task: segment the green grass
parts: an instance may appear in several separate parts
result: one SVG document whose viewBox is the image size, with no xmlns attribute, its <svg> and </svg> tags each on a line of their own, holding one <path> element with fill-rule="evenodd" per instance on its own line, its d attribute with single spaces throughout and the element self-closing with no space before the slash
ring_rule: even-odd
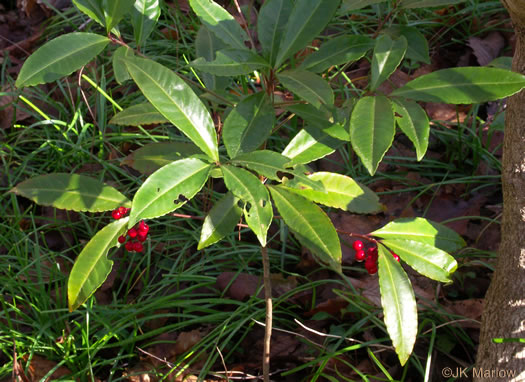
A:
<svg viewBox="0 0 525 382">
<path fill-rule="evenodd" d="M 199 342 L 169 360 L 168 366 L 150 372 L 165 380 L 183 370 L 204 379 L 224 376 L 223 357 L 226 368 L 259 364 L 260 354 L 254 354 L 256 336 L 261 336 L 265 312 L 264 300 L 255 295 L 239 302 L 215 285 L 217 277 L 223 273 L 262 275 L 260 250 L 247 229 L 242 229 L 240 242 L 237 232 L 204 251 L 195 251 L 202 221 L 167 217 L 150 222 L 151 230 L 144 255 L 113 249 L 109 257 L 116 262 L 110 284 L 75 312 L 68 312 L 66 295 L 68 271 L 85 243 L 111 219 L 107 214 L 75 214 L 39 207 L 7 191 L 28 177 L 53 172 L 80 172 L 104 180 L 131 197 L 146 177 L 120 165 L 122 158 L 131 150 L 153 141 L 166 141 L 180 135 L 169 125 L 132 129 L 107 124 L 118 108 L 144 101 L 130 86 L 116 87 L 108 53 L 83 72 L 97 87 L 84 80 L 81 92 L 74 79 L 52 83 L 48 89 L 28 88 L 22 94 L 32 105 L 19 99 L 12 106 L 29 117 L 0 134 L 0 305 L 0 379 L 11 376 L 15 351 L 18 359 L 39 355 L 71 370 L 70 379 L 115 381 L 127 380 L 125 374 L 149 357 L 139 350 L 158 351 L 157 358 L 169 357 L 165 352 L 176 345 L 177 334 L 199 331 Z M 280 370 L 275 379 L 288 377 L 298 381 L 386 380 L 373 376 L 380 371 L 399 380 L 432 380 L 433 361 L 444 359 L 462 366 L 472 364 L 462 354 L 474 354 L 476 346 L 469 331 L 457 324 L 466 318 L 447 312 L 437 294 L 420 313 L 420 325 L 415 351 L 405 367 L 399 367 L 381 316 L 381 309 L 363 297 L 348 279 L 335 278 L 323 268 L 298 270 L 302 248 L 277 221 L 272 227 L 269 252 L 273 274 L 298 280 L 274 300 L 274 330 L 296 338 L 302 354 L 291 366 L 277 357 L 272 362 L 272 370 Z M 466 123 L 446 124 L 436 122 L 431 131 L 431 141 L 442 154 L 439 159 L 426 158 L 421 161 L 393 154 L 385 157 L 386 168 L 371 179 L 348 145 L 338 150 L 343 161 L 332 161 L 341 171 L 366 184 L 385 180 L 397 186 L 378 195 L 409 193 L 413 205 L 419 200 L 432 200 L 444 186 L 466 184 L 465 199 L 489 187 L 499 188 L 500 160 L 481 144 L 480 126 L 484 123 L 478 107 L 472 109 Z M 465 45 L 465 36 L 479 36 L 502 27 L 504 21 L 487 25 L 485 21 L 502 12 L 498 1 L 468 1 L 465 6 L 455 6 L 438 21 L 431 10 L 407 10 L 388 23 L 401 20 L 420 29 L 430 41 L 431 51 L 452 44 Z M 194 39 L 199 25 L 195 17 L 164 6 L 163 17 L 148 43 L 141 49 L 144 54 L 192 78 L 187 62 L 194 58 Z M 468 284 L 473 268 L 482 274 L 489 271 L 495 254 L 469 247 L 455 256 L 460 263 L 455 285 Z M 361 17 L 351 22 L 343 15 L 332 24 L 333 29 L 351 28 L 356 32 L 374 33 L 378 19 L 388 15 L 389 6 L 373 6 L 355 13 Z M 88 21 L 71 8 L 55 16 L 46 27 L 49 39 Z M 327 300 L 322 294 L 329 290 L 348 305 L 336 314 L 320 313 L 310 318 L 304 314 Z M 196 198 L 179 212 L 203 218 L 203 201 Z M 0 89 L 6 89 L 15 82 L 6 72 L 12 64 L 5 58 L 1 67 Z M 361 279 L 365 272 L 359 265 L 343 267 L 348 276 Z M 294 118 L 280 130 L 291 136 L 299 130 L 300 122 Z M 286 145 L 286 137 L 275 135 L 268 144 L 277 151 Z M 179 40 L 170 42 L 160 31 L 164 27 L 178 32 Z M 300 326 L 294 320 L 312 329 L 321 321 L 325 332 L 322 336 Z M 481 216 L 472 218 L 498 225 L 498 217 Z M 478 175 L 479 164 L 487 165 L 495 174 Z M 336 94 L 348 99 L 352 92 L 342 85 Z M 426 181 L 407 181 L 407 173 L 415 172 Z M 239 80 L 231 86 L 239 91 L 252 83 Z M 85 25 L 86 30 L 102 31 L 93 21 Z M 128 27 L 121 28 L 125 41 L 132 41 Z M 257 366 L 246 369 L 248 374 L 261 374 Z M 0 96 L 18 95 L 19 91 L 5 91 Z M 37 109 L 53 117 L 48 122 Z M 448 298 L 464 297 L 448 293 Z"/>
</svg>

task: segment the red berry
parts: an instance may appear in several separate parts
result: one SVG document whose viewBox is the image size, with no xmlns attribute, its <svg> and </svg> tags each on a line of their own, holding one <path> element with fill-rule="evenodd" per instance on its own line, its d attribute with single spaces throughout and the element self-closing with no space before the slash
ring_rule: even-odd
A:
<svg viewBox="0 0 525 382">
<path fill-rule="evenodd" d="M 138 241 L 140 242 L 144 242 L 146 240 L 147 236 L 147 234 L 142 234 L 140 231 L 137 236 Z"/>
<path fill-rule="evenodd" d="M 136 237 L 138 233 L 136 229 L 134 228 L 132 228 L 128 230 L 128 234 L 131 238 L 135 238 Z"/>
<path fill-rule="evenodd" d="M 143 250 L 143 245 L 139 242 L 135 242 L 134 241 L 133 246 L 134 251 L 138 252 L 142 252 Z"/>
<path fill-rule="evenodd" d="M 367 272 L 371 275 L 375 274 L 379 271 L 378 270 L 377 266 L 373 266 L 373 267 L 366 268 Z"/>
<path fill-rule="evenodd" d="M 356 251 L 362 250 L 363 248 L 363 242 L 359 240 L 357 240 L 353 242 L 353 249 Z"/>
<path fill-rule="evenodd" d="M 112 216 L 115 220 L 119 220 L 122 216 L 118 209 L 112 211 Z"/>
<path fill-rule="evenodd" d="M 400 261 L 400 258 L 396 253 L 392 252 L 392 254 L 395 260 L 398 262 Z"/>
<path fill-rule="evenodd" d="M 122 244 L 125 243 L 126 239 L 126 237 L 122 235 L 118 237 L 118 242 Z"/>
<path fill-rule="evenodd" d="M 367 253 L 367 257 L 370 257 L 374 259 L 377 259 L 378 255 L 378 252 L 377 247 L 370 247 L 372 248 L 368 248 Z"/>
<path fill-rule="evenodd" d="M 356 261 L 360 262 L 364 261 L 366 256 L 364 250 L 361 249 L 356 251 L 355 256 Z"/>
<path fill-rule="evenodd" d="M 126 215 L 128 211 L 127 211 L 128 209 L 122 206 L 118 208 L 118 212 L 122 215 L 120 216 L 124 216 Z"/>
<path fill-rule="evenodd" d="M 138 230 L 140 234 L 141 233 L 145 235 L 149 232 L 149 227 L 142 219 L 139 224 Z"/>
<path fill-rule="evenodd" d="M 126 250 L 131 252 L 132 251 L 134 250 L 134 243 L 130 241 L 129 241 L 127 242 L 126 242 L 125 246 Z"/>
</svg>

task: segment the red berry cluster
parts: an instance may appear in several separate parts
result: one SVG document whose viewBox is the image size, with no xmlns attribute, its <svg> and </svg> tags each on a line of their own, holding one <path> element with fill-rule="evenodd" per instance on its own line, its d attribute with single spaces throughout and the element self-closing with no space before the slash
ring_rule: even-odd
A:
<svg viewBox="0 0 525 382">
<path fill-rule="evenodd" d="M 359 240 L 353 242 L 353 247 L 356 252 L 355 257 L 356 261 L 360 262 L 365 261 L 365 268 L 370 275 L 377 273 L 378 269 L 377 263 L 378 259 L 378 251 L 377 247 L 372 247 L 368 248 L 365 253 L 363 242 Z M 395 260 L 399 262 L 400 260 L 399 256 L 393 252 L 391 252 Z"/>
<path fill-rule="evenodd" d="M 116 220 L 118 220 L 125 216 L 130 210 L 130 208 L 127 208 L 122 206 L 112 211 L 112 217 Z"/>
<path fill-rule="evenodd" d="M 122 235 L 118 237 L 118 241 L 121 245 L 125 243 L 125 248 L 129 251 L 142 252 L 144 248 L 142 243 L 146 240 L 149 231 L 149 227 L 142 219 L 138 224 L 131 228 L 127 231 L 126 235 Z M 128 213 L 130 209 L 124 207 L 120 207 L 112 212 L 112 217 L 117 220 L 123 217 Z M 131 238 L 128 242 L 127 237 Z"/>
</svg>

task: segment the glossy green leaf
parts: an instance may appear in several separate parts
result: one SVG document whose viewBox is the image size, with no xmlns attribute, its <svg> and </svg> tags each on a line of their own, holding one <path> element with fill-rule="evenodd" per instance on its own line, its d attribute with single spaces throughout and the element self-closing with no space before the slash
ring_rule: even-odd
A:
<svg viewBox="0 0 525 382">
<path fill-rule="evenodd" d="M 457 4 L 467 1 L 465 0 L 401 0 L 400 4 L 399 4 L 401 8 L 416 8 L 437 7 L 441 7 L 447 5 Z"/>
<path fill-rule="evenodd" d="M 150 174 L 162 167 L 175 161 L 197 155 L 204 155 L 200 149 L 192 143 L 186 142 L 164 142 L 147 144 L 140 148 L 134 151 L 123 160 L 122 164 L 133 168 L 143 174 Z"/>
<path fill-rule="evenodd" d="M 292 1 L 288 0 L 266 0 L 260 10 L 257 23 L 257 31 L 258 37 L 264 52 L 268 54 L 268 61 L 273 65 L 276 59 L 281 39 L 285 29 L 293 7 Z"/>
<path fill-rule="evenodd" d="M 129 79 L 131 79 L 124 62 L 122 60 L 123 57 L 128 56 L 134 56 L 133 51 L 127 47 L 121 46 L 113 53 L 112 60 L 113 71 L 116 79 L 117 83 L 122 84 Z"/>
<path fill-rule="evenodd" d="M 235 158 L 231 163 L 235 165 L 245 167 L 271 180 L 281 181 L 281 178 L 278 173 L 285 171 L 290 159 L 276 152 L 268 150 L 258 150 L 260 151 L 255 151 L 238 155 Z"/>
<path fill-rule="evenodd" d="M 134 36 L 136 44 L 141 47 L 153 30 L 161 13 L 160 2 L 159 0 L 135 0 L 134 6 L 131 13 L 131 23 L 133 27 Z"/>
<path fill-rule="evenodd" d="M 235 108 L 231 111 L 224 122 L 222 133 L 223 140 L 230 158 L 234 158 L 239 154 L 254 151 L 266 141 L 270 134 L 275 124 L 275 113 L 270 101 L 265 92 L 258 92 L 247 97 L 237 104 Z"/>
<path fill-rule="evenodd" d="M 103 6 L 103 0 L 73 0 L 74 5 L 82 12 L 95 21 L 104 27 L 105 25 L 105 20 Z"/>
<path fill-rule="evenodd" d="M 103 7 L 105 14 L 105 22 L 106 30 L 108 33 L 115 27 L 116 27 L 123 17 L 131 11 L 136 0 L 103 0 Z"/>
<path fill-rule="evenodd" d="M 309 175 L 309 179 L 319 182 L 324 186 L 324 192 L 306 188 L 297 188 L 293 182 L 287 182 L 283 184 L 289 187 L 294 186 L 293 192 L 297 193 L 314 202 L 328 206 L 356 213 L 368 214 L 380 212 L 382 209 L 377 195 L 367 187 L 355 181 L 350 177 L 335 173 L 325 172 L 317 172 Z"/>
<path fill-rule="evenodd" d="M 333 105 L 334 101 L 334 95 L 331 87 L 328 82 L 316 74 L 303 70 L 290 70 L 279 73 L 277 76 L 282 85 L 296 94 L 301 98 L 309 102 L 314 106 L 318 108 L 323 104 Z"/>
<path fill-rule="evenodd" d="M 227 46 L 203 25 L 199 29 L 199 30 L 195 39 L 195 50 L 197 58 L 202 58 L 207 61 L 211 61 L 215 60 L 216 52 L 226 47 Z M 208 89 L 214 91 L 226 88 L 230 82 L 230 78 L 218 77 L 204 72 L 199 75 Z"/>
<path fill-rule="evenodd" d="M 331 221 L 321 208 L 307 199 L 281 186 L 270 186 L 270 191 L 276 207 L 286 224 L 298 239 L 300 243 L 310 250 L 319 259 L 337 272 L 341 273 L 341 261 L 342 259 L 341 248 L 338 235 Z"/>
<path fill-rule="evenodd" d="M 203 103 L 186 83 L 172 71 L 162 65 L 148 59 L 127 56 L 124 60 L 130 74 L 145 96 L 156 109 L 178 128 L 195 144 L 214 161 L 219 161 L 216 130 L 210 115 Z"/>
<path fill-rule="evenodd" d="M 226 186 L 235 196 L 245 202 L 244 215 L 247 223 L 250 228 L 256 235 L 261 245 L 266 247 L 266 242 L 267 232 L 273 217 L 273 211 L 268 192 L 266 188 L 257 177 L 248 171 L 234 166 L 226 165 L 221 166 Z"/>
<path fill-rule="evenodd" d="M 219 241 L 226 236 L 231 233 L 239 222 L 242 214 L 242 209 L 237 204 L 239 200 L 230 192 L 213 205 L 204 221 L 197 250 L 200 250 Z"/>
<path fill-rule="evenodd" d="M 276 60 L 275 67 L 279 67 L 286 59 L 290 58 L 293 54 L 307 46 L 326 26 L 332 18 L 340 4 L 340 0 L 297 0 L 288 20 L 286 27 L 281 39 Z"/>
<path fill-rule="evenodd" d="M 307 56 L 300 66 L 301 69 L 308 70 L 317 73 L 323 72 L 332 66 L 349 63 L 356 61 L 363 57 L 368 51 L 374 47 L 374 41 L 367 36 L 357 35 L 344 35 L 328 40 L 322 44 L 319 50 Z"/>
<path fill-rule="evenodd" d="M 415 102 L 403 99 L 399 99 L 394 101 L 393 105 L 397 124 L 406 136 L 411 140 L 415 147 L 418 161 L 422 159 L 426 152 L 428 145 L 430 126 L 428 117 L 424 109 Z"/>
<path fill-rule="evenodd" d="M 24 181 L 16 186 L 10 191 L 25 197 L 40 205 L 51 206 L 62 209 L 87 212 L 100 212 L 112 210 L 121 206 L 130 207 L 130 202 L 124 195 L 114 188 L 98 180 L 83 175 L 59 173 L 52 173 L 50 174 L 37 176 Z"/>
<path fill-rule="evenodd" d="M 330 124 L 334 123 L 335 121 L 331 112 L 325 107 L 317 108 L 310 104 L 302 103 L 296 103 L 298 104 L 286 105 L 285 104 L 284 109 L 290 112 L 295 114 L 305 121 L 309 125 L 313 125 L 317 127 L 322 128 L 326 127 Z"/>
<path fill-rule="evenodd" d="M 322 182 L 318 180 L 311 178 L 310 176 L 312 172 L 308 167 L 302 164 L 293 166 L 295 168 L 283 170 L 281 182 L 288 187 L 293 187 L 300 190 L 306 189 L 322 193 L 326 192 Z"/>
<path fill-rule="evenodd" d="M 444 282 L 451 282 L 450 276 L 457 268 L 457 263 L 455 259 L 447 253 L 431 245 L 423 243 L 418 241 L 402 239 L 388 239 L 381 242 L 397 254 L 404 261 L 414 269 L 423 275 L 437 281 Z"/>
<path fill-rule="evenodd" d="M 139 220 L 158 217 L 164 215 L 177 209 L 183 205 L 201 190 L 209 176 L 212 166 L 196 158 L 188 158 L 176 161 L 162 167 L 151 175 L 142 185 L 137 191 L 134 197 L 130 214 L 130 218 L 129 227 L 134 226 Z"/>
<path fill-rule="evenodd" d="M 344 14 L 349 12 L 352 11 L 361 9 L 367 6 L 384 2 L 388 1 L 386 0 L 343 0 L 340 11 L 340 13 Z"/>
<path fill-rule="evenodd" d="M 390 100 L 383 96 L 365 96 L 358 101 L 353 110 L 350 122 L 350 133 L 352 146 L 364 165 L 372 176 L 374 175 L 381 160 L 393 142 L 395 131 L 394 113 Z"/>
<path fill-rule="evenodd" d="M 107 37 L 96 34 L 81 32 L 75 32 L 60 36 L 46 43 L 36 50 L 24 63 L 21 69 L 15 84 L 18 88 L 26 86 L 31 86 L 51 82 L 68 75 L 79 69 L 90 61 L 105 48 L 109 41 Z"/>
<path fill-rule="evenodd" d="M 281 154 L 291 159 L 290 165 L 301 164 L 305 164 L 324 157 L 325 156 L 330 154 L 343 144 L 343 141 L 336 139 L 329 135 L 315 128 L 305 128 L 300 131 L 288 144 Z"/>
<path fill-rule="evenodd" d="M 408 44 L 407 50 L 405 56 L 406 58 L 430 64 L 429 50 L 428 43 L 424 35 L 420 32 L 418 28 L 405 26 L 396 25 L 389 28 L 385 30 L 385 33 L 389 35 L 393 38 L 398 38 L 403 35 L 406 39 Z"/>
<path fill-rule="evenodd" d="M 68 304 L 70 312 L 75 310 L 87 300 L 102 284 L 106 279 L 112 268 L 113 262 L 106 257 L 110 249 L 118 245 L 117 237 L 124 233 L 129 218 L 126 217 L 111 223 L 96 233 L 86 245 L 75 261 L 68 280 Z"/>
<path fill-rule="evenodd" d="M 459 67 L 440 70 L 418 77 L 392 92 L 390 96 L 397 96 L 425 102 L 437 102 L 453 104 L 464 104 L 488 102 L 509 96 L 519 91 L 525 87 L 525 76 L 521 74 L 502 69 L 485 67 Z"/>
<path fill-rule="evenodd" d="M 209 62 L 201 57 L 193 61 L 190 65 L 203 72 L 219 76 L 232 76 L 249 74 L 256 70 L 266 67 L 270 65 L 259 55 L 249 50 L 231 49 L 225 49 L 216 52 L 216 56 L 215 60 Z"/>
<path fill-rule="evenodd" d="M 441 249 L 447 252 L 453 252 L 462 248 L 466 245 L 465 241 L 453 230 L 441 224 L 422 218 L 402 218 L 389 223 L 383 227 L 370 234 L 383 239 L 400 239 L 411 240 L 427 244 Z"/>
<path fill-rule="evenodd" d="M 233 17 L 223 8 L 212 0 L 190 0 L 189 3 L 193 10 L 201 20 L 204 25 L 221 40 L 233 48 L 242 49 L 247 49 L 247 48 L 243 41 L 248 41 L 249 39 L 246 33 Z"/>
<path fill-rule="evenodd" d="M 384 320 L 387 330 L 399 359 L 402 366 L 406 363 L 413 349 L 417 334 L 418 321 L 417 316 L 417 306 L 413 290 L 409 279 L 400 264 L 396 261 L 388 250 L 381 245 L 378 245 L 378 270 L 381 299 L 384 315 Z"/>
<path fill-rule="evenodd" d="M 112 124 L 130 126 L 149 125 L 147 124 L 165 123 L 169 121 L 151 104 L 147 102 L 140 104 L 134 105 L 127 108 L 116 114 L 108 123 Z"/>
<path fill-rule="evenodd" d="M 403 35 L 396 39 L 392 39 L 389 35 L 385 34 L 377 37 L 373 52 L 372 61 L 371 76 L 370 89 L 373 91 L 393 73 L 402 61 L 408 46 L 406 38 Z"/>
</svg>

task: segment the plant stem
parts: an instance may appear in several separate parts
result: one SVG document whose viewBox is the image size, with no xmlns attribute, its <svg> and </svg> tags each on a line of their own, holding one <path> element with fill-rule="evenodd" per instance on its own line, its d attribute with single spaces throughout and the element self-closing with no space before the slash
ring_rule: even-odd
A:
<svg viewBox="0 0 525 382">
<path fill-rule="evenodd" d="M 264 287 L 266 306 L 265 329 L 263 352 L 263 376 L 265 382 L 270 382 L 270 348 L 272 328 L 272 320 L 273 316 L 272 309 L 272 294 L 271 290 L 270 267 L 270 263 L 266 247 L 261 247 L 261 251 L 263 263 L 263 273 Z"/>
</svg>

